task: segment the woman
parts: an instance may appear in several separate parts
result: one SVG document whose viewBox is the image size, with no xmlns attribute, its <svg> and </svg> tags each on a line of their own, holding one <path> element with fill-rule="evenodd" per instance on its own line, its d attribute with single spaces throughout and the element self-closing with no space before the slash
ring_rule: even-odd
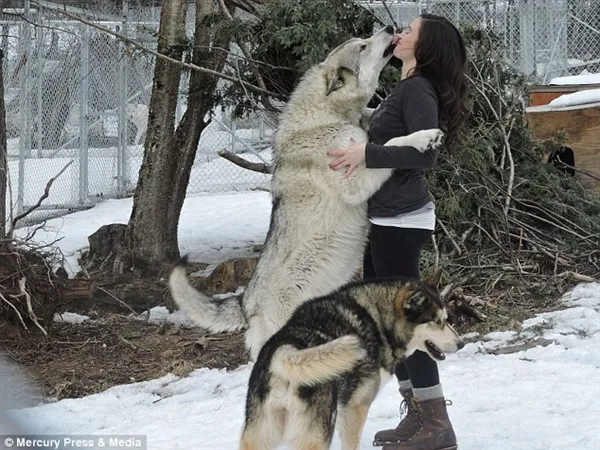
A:
<svg viewBox="0 0 600 450">
<path fill-rule="evenodd" d="M 438 151 L 419 152 L 411 147 L 387 147 L 382 145 L 393 137 L 402 136 L 424 129 L 441 128 L 446 134 L 446 146 L 449 151 L 455 150 L 462 125 L 467 115 L 466 49 L 461 34 L 453 24 L 443 17 L 424 14 L 412 21 L 400 35 L 393 54 L 402 61 L 402 79 L 393 91 L 374 112 L 369 123 L 369 144 L 353 144 L 348 148 L 330 151 L 329 155 L 337 157 L 330 165 L 334 170 L 345 169 L 349 176 L 358 165 L 365 164 L 367 168 L 395 168 L 393 175 L 369 201 L 370 234 L 364 260 L 364 278 L 377 278 L 389 276 L 420 278 L 419 261 L 422 248 L 431 237 L 435 224 L 435 207 L 424 176 L 424 170 L 434 168 Z M 448 450 L 456 448 L 456 438 L 447 413 L 437 365 L 426 353 L 418 351 L 395 369 L 407 414 L 395 429 L 381 431 L 376 434 L 374 445 L 383 445 L 385 450 Z"/>
</svg>

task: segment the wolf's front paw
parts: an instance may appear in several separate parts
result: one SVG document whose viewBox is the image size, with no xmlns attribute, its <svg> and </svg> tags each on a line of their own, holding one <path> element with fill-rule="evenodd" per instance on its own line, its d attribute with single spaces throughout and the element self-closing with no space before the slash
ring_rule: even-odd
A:
<svg viewBox="0 0 600 450">
<path fill-rule="evenodd" d="M 442 130 L 438 129 L 429 129 L 427 130 L 421 130 L 413 133 L 407 136 L 406 137 L 409 142 L 405 145 L 409 145 L 415 148 L 422 153 L 428 150 L 434 150 L 439 148 L 442 144 L 445 136 Z"/>
</svg>

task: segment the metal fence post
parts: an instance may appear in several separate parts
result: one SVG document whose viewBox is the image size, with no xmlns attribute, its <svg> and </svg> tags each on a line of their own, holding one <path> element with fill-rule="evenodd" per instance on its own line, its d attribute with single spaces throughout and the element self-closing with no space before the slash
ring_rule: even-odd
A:
<svg viewBox="0 0 600 450">
<path fill-rule="evenodd" d="M 259 119 L 259 138 L 261 141 L 264 140 L 266 135 L 265 130 L 265 119 L 264 115 L 261 115 Z"/>
<path fill-rule="evenodd" d="M 457 24 L 460 20 L 461 19 L 460 8 L 460 2 L 456 0 L 455 1 L 455 18 L 454 22 Z"/>
<path fill-rule="evenodd" d="M 525 0 L 521 3 L 522 7 L 520 13 L 520 53 L 520 69 L 524 74 L 529 75 L 534 74 L 536 70 L 535 38 L 534 5 L 535 0 Z"/>
<path fill-rule="evenodd" d="M 37 75 L 36 79 L 37 85 L 37 109 L 36 113 L 37 133 L 37 148 L 38 158 L 43 158 L 42 145 L 43 128 L 42 124 L 43 112 L 42 114 L 43 85 L 43 60 L 42 53 L 43 47 L 44 29 L 41 27 L 36 27 L 37 38 L 37 63 L 36 67 Z M 41 24 L 42 19 L 40 14 L 38 14 L 38 20 Z"/>
<path fill-rule="evenodd" d="M 88 26 L 82 23 L 80 26 L 81 32 L 81 73 L 80 94 L 80 125 L 80 140 L 79 145 L 80 149 L 79 166 L 79 203 L 83 204 L 87 203 L 88 189 L 88 177 L 89 173 L 88 162 L 88 147 L 89 143 L 88 136 L 88 114 L 89 110 L 88 106 L 89 92 L 89 31 Z"/>
<path fill-rule="evenodd" d="M 230 139 L 231 151 L 232 153 L 236 153 L 236 131 L 237 127 L 236 120 L 232 117 L 231 124 L 230 133 L 231 141 Z"/>
<path fill-rule="evenodd" d="M 21 126 L 19 144 L 18 187 L 17 188 L 17 214 L 21 214 L 24 210 L 25 163 L 25 159 L 31 157 L 31 104 L 30 100 L 31 74 L 31 35 L 30 4 L 29 0 L 24 0 L 23 4 L 25 21 L 22 24 L 22 42 L 23 53 L 21 54 L 25 61 L 23 73 L 21 81 L 20 106 L 20 112 Z"/>
<path fill-rule="evenodd" d="M 547 83 L 550 72 L 557 69 L 553 67 L 556 58 L 562 63 L 559 69 L 562 73 L 567 65 L 565 59 L 561 57 L 560 52 L 557 58 L 557 49 L 562 41 L 564 42 L 563 34 L 563 30 L 566 29 L 567 15 L 565 14 L 560 22 L 560 24 L 552 49 L 548 62 L 546 65 L 542 82 L 543 84 Z"/>
<path fill-rule="evenodd" d="M 119 75 L 118 84 L 119 95 L 118 112 L 118 141 L 117 164 L 117 195 L 120 197 L 126 195 L 127 184 L 128 180 L 128 159 L 129 155 L 128 148 L 128 123 L 126 110 L 128 101 L 128 54 L 126 44 L 121 41 L 120 46 Z M 126 36 L 128 31 L 127 21 L 128 9 L 128 2 L 123 0 L 123 20 L 121 33 Z"/>
</svg>

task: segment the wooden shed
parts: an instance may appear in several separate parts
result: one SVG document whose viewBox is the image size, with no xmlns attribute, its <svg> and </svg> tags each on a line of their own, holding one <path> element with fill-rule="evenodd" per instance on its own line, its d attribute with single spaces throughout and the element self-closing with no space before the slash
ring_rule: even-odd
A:
<svg viewBox="0 0 600 450">
<path fill-rule="evenodd" d="M 600 102 L 555 108 L 548 105 L 550 101 L 562 95 L 589 89 L 600 89 L 600 84 L 588 84 L 586 85 L 545 86 L 535 86 L 530 93 L 530 102 L 531 106 L 526 109 L 526 119 L 535 137 L 541 139 L 547 139 L 557 132 L 561 131 L 567 134 L 566 145 L 573 150 L 575 167 L 594 174 L 600 178 Z M 600 181 L 576 171 L 575 175 L 579 178 L 584 186 L 600 193 Z"/>
</svg>

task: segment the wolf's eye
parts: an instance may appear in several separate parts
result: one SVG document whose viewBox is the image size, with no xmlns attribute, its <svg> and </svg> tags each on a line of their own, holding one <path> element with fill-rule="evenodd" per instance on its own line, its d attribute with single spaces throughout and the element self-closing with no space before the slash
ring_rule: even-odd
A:
<svg viewBox="0 0 600 450">
<path fill-rule="evenodd" d="M 367 46 L 366 44 L 361 44 L 360 49 L 359 51 L 361 52 L 365 50 Z"/>
</svg>

